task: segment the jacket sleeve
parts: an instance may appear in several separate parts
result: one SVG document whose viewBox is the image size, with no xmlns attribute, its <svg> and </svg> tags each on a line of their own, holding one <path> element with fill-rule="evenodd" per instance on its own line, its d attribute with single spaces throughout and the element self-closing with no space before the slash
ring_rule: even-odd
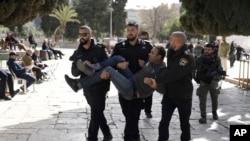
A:
<svg viewBox="0 0 250 141">
<path fill-rule="evenodd" d="M 189 74 L 193 74 L 192 73 L 195 67 L 195 63 L 193 57 L 189 56 L 187 56 L 183 58 L 180 59 L 185 59 L 187 60 L 186 64 L 180 64 L 182 63 L 181 61 L 183 60 L 179 60 L 179 61 L 174 63 L 171 67 L 168 67 L 164 69 L 161 69 L 157 75 L 157 77 L 156 81 L 160 83 L 167 83 L 178 80 Z"/>
</svg>

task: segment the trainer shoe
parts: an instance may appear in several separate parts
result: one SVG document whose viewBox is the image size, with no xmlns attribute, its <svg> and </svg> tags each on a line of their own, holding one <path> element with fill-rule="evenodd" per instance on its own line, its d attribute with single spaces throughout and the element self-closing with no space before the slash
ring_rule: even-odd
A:
<svg viewBox="0 0 250 141">
<path fill-rule="evenodd" d="M 78 69 L 82 72 L 88 76 L 90 76 L 94 74 L 94 70 L 88 66 L 80 59 L 78 59 L 76 63 Z"/>
</svg>

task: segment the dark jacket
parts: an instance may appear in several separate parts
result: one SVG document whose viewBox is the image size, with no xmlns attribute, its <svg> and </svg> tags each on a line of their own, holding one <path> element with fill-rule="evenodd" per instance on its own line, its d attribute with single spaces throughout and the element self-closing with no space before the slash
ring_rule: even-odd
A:
<svg viewBox="0 0 250 141">
<path fill-rule="evenodd" d="M 135 46 L 130 45 L 129 41 L 127 40 L 121 42 L 116 44 L 114 48 L 112 56 L 116 55 L 120 55 L 126 59 L 129 63 L 129 68 L 132 72 L 134 74 L 140 70 L 141 68 L 139 65 L 138 59 L 143 60 L 146 62 L 148 61 L 148 55 L 151 50 L 153 47 L 153 45 L 149 42 L 139 39 L 138 40 Z"/>
<path fill-rule="evenodd" d="M 26 73 L 26 69 L 19 64 L 18 63 L 16 60 L 10 58 L 7 62 L 8 67 L 14 72 L 17 77 L 18 77 L 22 74 Z"/>
<path fill-rule="evenodd" d="M 173 49 L 168 49 L 167 56 L 167 68 L 165 69 L 160 70 L 160 71 L 157 76 L 157 80 L 156 78 L 157 83 L 165 83 L 166 92 L 165 93 L 169 98 L 186 99 L 192 99 L 193 88 L 192 79 L 192 74 L 195 67 L 195 62 L 191 52 L 189 52 L 186 45 L 185 44 L 182 48 L 177 51 L 171 50 Z"/>
<path fill-rule="evenodd" d="M 211 83 L 212 80 L 216 80 L 220 79 L 222 75 L 226 75 L 225 74 L 221 65 L 221 61 L 219 57 L 217 56 L 213 56 L 210 58 L 205 57 L 205 55 L 202 55 L 201 57 L 196 60 L 196 68 L 194 72 L 194 79 L 197 83 L 201 83 L 199 82 L 202 81 L 205 83 Z"/>
<path fill-rule="evenodd" d="M 100 62 L 105 60 L 108 58 L 106 53 L 104 49 L 97 45 L 95 45 L 93 40 L 91 40 L 91 45 L 89 49 L 87 49 L 83 48 L 83 45 L 81 43 L 79 46 L 74 52 L 72 56 L 70 58 L 71 61 L 73 61 L 72 63 L 71 72 L 73 76 L 78 77 L 76 76 L 81 76 L 81 78 L 87 76 L 79 70 L 78 69 L 76 65 L 76 61 L 79 59 L 86 60 L 90 61 L 92 64 Z M 110 82 L 109 80 L 104 80 L 102 81 L 90 86 L 89 88 L 83 90 L 97 90 L 102 88 L 104 91 L 108 91 L 109 90 Z"/>
</svg>

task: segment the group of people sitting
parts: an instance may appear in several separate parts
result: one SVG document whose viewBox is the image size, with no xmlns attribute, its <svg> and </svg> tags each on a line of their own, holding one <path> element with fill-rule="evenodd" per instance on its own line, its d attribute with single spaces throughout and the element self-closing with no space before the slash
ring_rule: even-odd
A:
<svg viewBox="0 0 250 141">
<path fill-rule="evenodd" d="M 51 39 L 44 39 L 42 46 L 42 50 L 43 50 L 47 51 L 49 59 L 51 60 L 54 55 L 54 57 L 56 60 L 59 56 L 61 60 L 63 55 L 64 57 L 64 55 L 61 51 L 54 48 L 54 45 Z"/>
<path fill-rule="evenodd" d="M 9 69 L 10 72 L 7 71 L 0 68 L 0 81 L 1 85 L 0 92 L 0 99 L 9 100 L 15 96 L 20 90 L 24 92 L 25 91 L 25 87 L 21 85 L 20 89 L 14 90 L 13 82 L 12 78 L 14 74 L 17 78 L 21 78 L 26 80 L 26 88 L 30 86 L 34 83 L 42 83 L 43 81 L 48 79 L 47 74 L 42 71 L 44 69 L 49 66 L 46 64 L 42 63 L 40 58 L 39 51 L 40 50 L 36 50 L 35 49 L 33 53 L 31 49 L 27 49 L 25 54 L 19 62 L 18 57 L 19 55 L 15 52 L 11 51 L 9 54 L 9 60 L 7 61 L 7 65 Z M 7 82 L 9 90 L 9 96 L 6 95 L 6 82 Z"/>
</svg>

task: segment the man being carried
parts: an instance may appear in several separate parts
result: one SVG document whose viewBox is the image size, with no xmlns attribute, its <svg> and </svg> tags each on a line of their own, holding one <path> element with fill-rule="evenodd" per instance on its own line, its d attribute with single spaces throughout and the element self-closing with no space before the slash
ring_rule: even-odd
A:
<svg viewBox="0 0 250 141">
<path fill-rule="evenodd" d="M 136 97 L 146 98 L 146 97 L 150 96 L 155 89 L 152 88 L 144 82 L 144 78 L 146 77 L 151 78 L 155 78 L 158 71 L 162 68 L 166 67 L 164 62 L 163 61 L 163 60 L 165 56 L 165 49 L 162 47 L 158 46 L 154 48 L 153 48 L 149 54 L 149 62 L 137 73 L 133 75 L 131 71 L 129 69 L 119 70 L 118 71 L 111 67 L 109 66 L 114 66 L 118 63 L 122 62 L 127 63 L 124 58 L 118 55 L 110 58 L 102 62 L 100 62 L 96 64 L 90 64 L 89 62 L 85 61 L 85 63 L 78 61 L 77 65 L 79 69 L 80 70 L 89 76 L 87 76 L 81 80 L 77 79 L 73 79 L 69 78 L 66 74 L 65 77 L 66 81 L 72 89 L 76 92 L 80 89 L 83 88 L 87 87 L 102 80 L 103 79 L 105 80 L 110 78 L 110 79 L 114 84 L 118 90 L 122 95 L 125 99 L 130 100 Z M 95 72 L 97 73 L 92 74 L 88 67 L 89 67 L 95 70 L 99 70 L 102 68 L 105 68 L 100 71 Z M 163 93 L 161 87 L 158 87 L 158 91 L 162 93 Z M 137 95 L 138 96 L 133 96 L 133 91 L 136 91 Z"/>
</svg>

